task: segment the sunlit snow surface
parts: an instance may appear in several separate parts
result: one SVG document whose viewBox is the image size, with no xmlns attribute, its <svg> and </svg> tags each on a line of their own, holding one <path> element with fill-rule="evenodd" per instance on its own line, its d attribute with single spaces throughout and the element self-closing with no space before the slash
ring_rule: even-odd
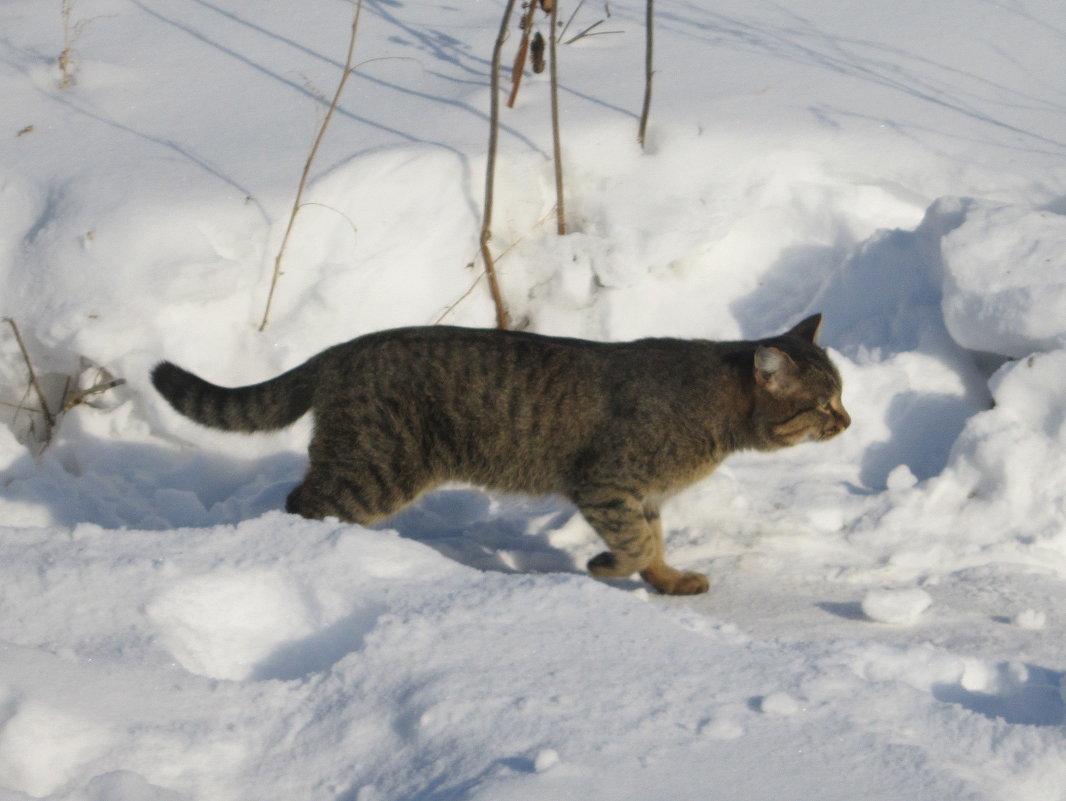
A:
<svg viewBox="0 0 1066 801">
<path fill-rule="evenodd" d="M 533 801 L 579 799 L 694 801 L 1064 801 L 1066 797 L 1066 620 L 1066 7 L 1032 0 L 866 3 L 657 0 L 655 92 L 646 150 L 635 143 L 643 86 L 644 4 L 632 0 L 560 5 L 569 26 L 558 52 L 568 236 L 556 236 L 547 74 L 525 76 L 515 109 L 503 109 L 492 242 L 512 316 L 531 331 L 617 341 L 641 336 L 754 337 L 777 333 L 812 311 L 824 312 L 823 340 L 842 371 L 852 426 L 840 439 L 773 454 L 741 454 L 665 508 L 670 561 L 711 576 L 706 597 L 662 599 L 635 581 L 595 582 L 581 568 L 603 546 L 565 503 L 447 487 L 374 530 L 287 517 L 279 508 L 306 465 L 307 420 L 283 434 L 248 438 L 201 429 L 173 414 L 147 383 L 150 366 L 166 357 L 225 385 L 264 380 L 327 346 L 375 329 L 418 324 L 493 325 L 493 313 L 476 258 L 485 172 L 491 51 L 504 3 L 364 0 L 353 76 L 314 166 L 266 332 L 256 331 L 302 165 L 343 65 L 352 7 L 341 1 L 76 0 L 69 5 L 74 85 L 60 89 L 64 28 L 60 2 L 9 0 L 0 9 L 0 314 L 17 322 L 42 387 L 57 406 L 66 376 L 128 382 L 68 411 L 41 455 L 36 395 L 11 325 L 0 323 L 0 777 L 0 799 L 52 798 L 91 801 Z"/>
</svg>

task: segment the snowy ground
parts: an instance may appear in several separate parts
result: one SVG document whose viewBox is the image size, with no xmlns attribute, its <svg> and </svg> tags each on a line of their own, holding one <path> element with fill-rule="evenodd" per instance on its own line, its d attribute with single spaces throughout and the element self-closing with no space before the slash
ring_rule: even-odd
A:
<svg viewBox="0 0 1066 801">
<path fill-rule="evenodd" d="M 329 799 L 340 801 L 540 801 L 544 799 L 1062 801 L 1066 798 L 1066 268 L 1066 7 L 1036 0 L 870 3 L 658 0 L 656 92 L 646 152 L 635 143 L 643 73 L 643 6 L 635 0 L 561 5 L 567 40 L 602 19 L 594 34 L 559 48 L 569 235 L 555 236 L 547 76 L 526 75 L 515 110 L 504 110 L 493 242 L 512 314 L 533 331 L 607 339 L 670 335 L 722 338 L 776 334 L 812 310 L 827 315 L 823 335 L 842 371 L 853 427 L 832 443 L 737 457 L 665 510 L 671 561 L 711 575 L 709 595 L 681 600 L 650 596 L 638 581 L 594 582 L 580 568 L 601 546 L 566 504 L 448 487 L 376 530 L 290 518 L 278 509 L 304 467 L 308 426 L 252 439 L 200 429 L 171 413 L 146 380 L 151 364 L 165 356 L 223 384 L 260 380 L 359 333 L 404 324 L 492 325 L 492 310 L 475 264 L 486 152 L 489 60 L 503 1 L 365 0 L 353 77 L 317 160 L 266 332 L 256 330 L 301 167 L 343 63 L 352 6 L 336 0 L 281 4 L 236 0 L 74 0 L 69 8 L 73 85 L 60 87 L 64 28 L 59 0 L 7 0 L 0 9 L 0 315 L 15 320 L 53 408 L 71 375 L 87 387 L 110 375 L 128 382 L 64 413 L 46 448 L 37 399 L 11 326 L 0 327 L 0 797 L 107 801 Z"/>
</svg>

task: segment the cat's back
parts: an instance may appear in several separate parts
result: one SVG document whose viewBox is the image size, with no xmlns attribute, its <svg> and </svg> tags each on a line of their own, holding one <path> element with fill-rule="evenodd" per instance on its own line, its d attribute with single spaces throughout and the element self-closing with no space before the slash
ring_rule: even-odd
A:
<svg viewBox="0 0 1066 801">
<path fill-rule="evenodd" d="M 397 329 L 374 333 L 331 348 L 318 356 L 319 402 L 332 402 L 342 397 L 393 398 L 407 408 L 415 408 L 463 427 L 498 425 L 513 431 L 581 426 L 602 412 L 612 347 L 605 343 L 511 331 L 440 326 Z"/>
<path fill-rule="evenodd" d="M 335 374 L 338 380 L 372 376 L 379 385 L 396 383 L 409 389 L 454 388 L 471 397 L 493 397 L 513 389 L 539 393 L 569 389 L 569 393 L 594 402 L 601 393 L 625 393 L 625 388 L 644 393 L 653 387 L 661 393 L 689 388 L 706 391 L 706 384 L 730 369 L 730 350 L 712 341 L 656 338 L 619 342 L 604 342 L 508 330 L 467 328 L 451 326 L 427 326 L 395 329 L 372 333 L 332 348 L 317 356 L 326 372 Z"/>
<path fill-rule="evenodd" d="M 451 375 L 457 382 L 477 381 L 481 378 L 496 380 L 506 373 L 533 375 L 543 370 L 590 369 L 601 359 L 606 343 L 506 330 L 469 328 L 450 326 L 425 326 L 394 329 L 372 333 L 333 347 L 314 357 L 320 364 L 319 369 L 356 375 L 371 369 L 378 380 L 413 381 L 426 374 L 438 379 L 443 374 Z"/>
</svg>

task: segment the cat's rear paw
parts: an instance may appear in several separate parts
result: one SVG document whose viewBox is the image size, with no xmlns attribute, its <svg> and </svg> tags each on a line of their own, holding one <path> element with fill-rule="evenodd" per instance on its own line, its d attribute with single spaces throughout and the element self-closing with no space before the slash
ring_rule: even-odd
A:
<svg viewBox="0 0 1066 801">
<path fill-rule="evenodd" d="M 648 570 L 641 573 L 642 578 L 662 594 L 671 595 L 693 595 L 707 592 L 709 588 L 709 580 L 707 576 L 701 573 L 693 571 L 684 572 L 668 569 L 669 572 Z"/>
<path fill-rule="evenodd" d="M 590 559 L 587 563 L 587 569 L 591 575 L 598 577 L 616 577 L 619 575 L 618 570 L 618 560 L 615 554 L 609 551 L 605 551 Z"/>
<path fill-rule="evenodd" d="M 634 558 L 606 550 L 588 561 L 587 568 L 590 574 L 598 578 L 624 578 L 630 576 L 639 571 L 647 564 L 647 559 Z"/>
</svg>

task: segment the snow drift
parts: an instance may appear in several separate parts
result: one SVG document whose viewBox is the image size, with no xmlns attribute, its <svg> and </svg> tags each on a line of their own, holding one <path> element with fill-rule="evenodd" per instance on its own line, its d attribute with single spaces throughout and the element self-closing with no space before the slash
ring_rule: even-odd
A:
<svg viewBox="0 0 1066 801">
<path fill-rule="evenodd" d="M 656 91 L 647 150 L 634 143 L 642 76 L 643 3 L 562 8 L 587 35 L 559 48 L 569 235 L 557 238 L 546 223 L 554 204 L 546 77 L 528 75 L 502 130 L 493 244 L 511 313 L 532 331 L 606 339 L 661 335 L 721 338 L 766 336 L 816 310 L 825 313 L 824 340 L 841 369 L 853 427 L 833 443 L 738 457 L 665 508 L 668 548 L 678 564 L 710 574 L 710 594 L 680 601 L 650 596 L 638 581 L 594 582 L 579 567 L 600 548 L 588 526 L 558 499 L 496 497 L 466 486 L 436 492 L 375 530 L 293 518 L 277 511 L 304 468 L 308 422 L 267 437 L 221 435 L 177 418 L 151 390 L 147 372 L 162 357 L 234 386 L 274 375 L 327 346 L 375 329 L 412 324 L 492 325 L 476 259 L 487 128 L 489 55 L 504 3 L 444 5 L 366 0 L 355 73 L 314 169 L 266 332 L 256 332 L 296 180 L 347 38 L 350 6 L 313 0 L 299 9 L 248 2 L 81 0 L 73 4 L 75 85 L 61 89 L 55 59 L 64 44 L 60 9 L 17 0 L 5 4 L 0 81 L 9 134 L 0 138 L 0 315 L 16 321 L 42 388 L 57 411 L 65 386 L 127 381 L 69 409 L 47 433 L 12 328 L 0 325 L 0 796 L 10 799 L 322 799 L 388 801 L 563 799 L 978 799 L 1052 801 L 1066 798 L 1063 602 L 1066 598 L 1066 324 L 1062 10 L 1028 2 L 993 7 L 970 0 L 845 9 L 819 4 L 657 2 Z"/>
</svg>

